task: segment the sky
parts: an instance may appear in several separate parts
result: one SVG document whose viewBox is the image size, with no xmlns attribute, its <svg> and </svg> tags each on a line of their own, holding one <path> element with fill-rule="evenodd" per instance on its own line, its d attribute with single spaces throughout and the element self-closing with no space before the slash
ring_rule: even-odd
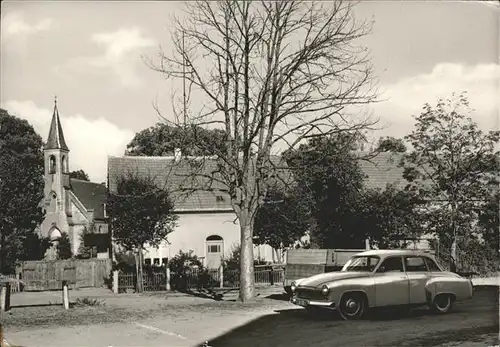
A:
<svg viewBox="0 0 500 347">
<path fill-rule="evenodd" d="M 172 49 L 168 28 L 172 27 L 172 16 L 179 14 L 183 7 L 181 2 L 124 2 L 1 1 L 0 107 L 12 114 L 29 121 L 45 140 L 48 134 L 54 99 L 56 94 L 64 132 L 70 151 L 70 170 L 84 169 L 94 182 L 106 181 L 107 156 L 123 155 L 126 146 L 137 132 L 160 121 L 153 107 L 155 101 L 164 115 L 172 113 L 171 94 L 177 87 L 146 66 L 144 58 L 155 58 L 161 48 L 167 55 Z M 373 136 L 390 136 L 401 137 L 411 132 L 414 122 L 412 115 L 417 115 L 425 102 L 435 104 L 438 97 L 448 97 L 454 92 L 467 91 L 471 105 L 475 110 L 471 117 L 485 130 L 499 129 L 500 102 L 500 6 L 494 2 L 410 1 L 366 1 L 359 3 L 355 8 L 356 19 L 374 19 L 372 33 L 359 42 L 370 49 L 372 62 L 383 101 L 369 107 L 368 112 L 380 120 L 379 129 Z"/>
</svg>

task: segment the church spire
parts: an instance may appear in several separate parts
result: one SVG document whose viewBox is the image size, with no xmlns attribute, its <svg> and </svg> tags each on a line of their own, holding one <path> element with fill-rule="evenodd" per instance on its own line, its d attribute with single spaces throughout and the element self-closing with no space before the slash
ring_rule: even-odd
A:
<svg viewBox="0 0 500 347">
<path fill-rule="evenodd" d="M 50 129 L 48 139 L 44 149 L 59 149 L 69 151 L 65 141 L 60 120 L 57 105 L 57 97 L 55 97 L 54 102 L 54 109 Z"/>
</svg>

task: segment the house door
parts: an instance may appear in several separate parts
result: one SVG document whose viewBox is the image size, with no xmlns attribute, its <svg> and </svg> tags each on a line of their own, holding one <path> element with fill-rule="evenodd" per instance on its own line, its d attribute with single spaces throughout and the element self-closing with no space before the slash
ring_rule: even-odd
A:
<svg viewBox="0 0 500 347">
<path fill-rule="evenodd" d="M 216 269 L 220 267 L 222 263 L 223 255 L 223 238 L 217 235 L 211 235 L 206 240 L 206 264 L 207 268 L 212 269 Z"/>
</svg>

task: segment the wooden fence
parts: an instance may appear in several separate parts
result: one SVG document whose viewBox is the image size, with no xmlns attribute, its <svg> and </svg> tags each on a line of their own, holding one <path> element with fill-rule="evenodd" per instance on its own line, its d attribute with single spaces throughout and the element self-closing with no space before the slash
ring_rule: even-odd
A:
<svg viewBox="0 0 500 347">
<path fill-rule="evenodd" d="M 192 269 L 180 275 L 171 272 L 169 281 L 173 290 L 181 280 L 187 289 L 195 289 L 201 285 L 213 288 L 239 288 L 239 270 L 225 270 L 221 273 L 221 269 L 211 269 L 201 273 L 198 269 Z M 284 268 L 270 269 L 262 269 L 256 268 L 254 272 L 255 280 L 255 285 L 282 285 L 284 278 Z M 165 269 L 162 271 L 145 272 L 143 275 L 143 291 L 163 291 L 167 289 L 167 273 Z M 136 286 L 136 277 L 135 273 L 129 273 L 119 272 L 118 277 L 118 292 L 130 291 L 134 291 Z M 222 276 L 222 286 L 221 283 L 221 274 Z"/>
<path fill-rule="evenodd" d="M 17 271 L 25 284 L 23 290 L 27 291 L 56 290 L 61 288 L 63 280 L 68 281 L 70 288 L 95 287 L 101 287 L 109 280 L 112 268 L 111 259 L 67 259 L 69 260 L 41 261 L 27 261 L 22 263 Z"/>
</svg>

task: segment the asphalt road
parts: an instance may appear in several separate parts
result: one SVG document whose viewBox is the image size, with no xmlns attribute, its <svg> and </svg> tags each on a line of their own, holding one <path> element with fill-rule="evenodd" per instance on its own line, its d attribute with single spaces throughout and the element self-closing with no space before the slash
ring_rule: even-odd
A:
<svg viewBox="0 0 500 347">
<path fill-rule="evenodd" d="M 453 311 L 445 315 L 435 315 L 425 308 L 413 310 L 409 313 L 385 312 L 378 312 L 368 319 L 361 321 L 347 322 L 331 316 L 311 317 L 302 309 L 292 305 L 288 308 L 275 310 L 274 314 L 266 315 L 210 341 L 210 347 L 233 347 L 284 346 L 289 347 L 313 346 L 318 347 L 351 346 L 471 346 L 476 343 L 483 346 L 498 344 L 499 322 L 499 296 L 498 287 L 477 289 L 472 300 L 455 304 Z"/>
</svg>

